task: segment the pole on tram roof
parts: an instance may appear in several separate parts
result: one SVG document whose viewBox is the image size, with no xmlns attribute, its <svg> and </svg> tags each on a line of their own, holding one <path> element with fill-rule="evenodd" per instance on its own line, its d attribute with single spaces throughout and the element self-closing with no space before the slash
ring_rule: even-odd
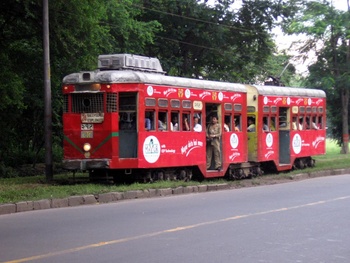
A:
<svg viewBox="0 0 350 263">
<path fill-rule="evenodd" d="M 52 150 L 52 116 L 51 93 L 50 68 L 49 43 L 49 21 L 48 0 L 43 0 L 43 38 L 44 60 L 44 102 L 44 107 L 45 137 L 45 173 L 47 182 L 51 182 L 53 178 Z"/>
</svg>

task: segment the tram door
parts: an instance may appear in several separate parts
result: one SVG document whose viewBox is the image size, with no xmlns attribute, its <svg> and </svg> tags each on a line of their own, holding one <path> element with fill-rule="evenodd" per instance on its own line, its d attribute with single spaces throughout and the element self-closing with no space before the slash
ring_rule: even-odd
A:
<svg viewBox="0 0 350 263">
<path fill-rule="evenodd" d="M 138 114 L 137 109 L 137 93 L 121 92 L 119 95 L 119 101 L 118 105 L 119 109 L 119 158 L 137 158 L 137 118 Z"/>
<path fill-rule="evenodd" d="M 290 109 L 286 107 L 280 107 L 279 110 L 279 126 L 278 124 L 279 130 L 279 163 L 283 165 L 284 164 L 290 164 L 290 118 L 289 120 L 290 113 Z"/>
<path fill-rule="evenodd" d="M 211 140 L 207 139 L 206 146 L 206 150 L 207 170 L 217 170 L 218 168 L 222 168 L 222 136 L 220 136 Z M 209 134 L 214 131 L 210 128 L 212 123 L 212 118 L 215 117 L 217 118 L 217 122 L 221 130 L 221 135 L 223 131 L 222 114 L 221 104 L 207 103 L 205 107 L 206 111 L 205 130 L 206 134 Z M 203 127 L 203 122 L 202 125 Z"/>
</svg>

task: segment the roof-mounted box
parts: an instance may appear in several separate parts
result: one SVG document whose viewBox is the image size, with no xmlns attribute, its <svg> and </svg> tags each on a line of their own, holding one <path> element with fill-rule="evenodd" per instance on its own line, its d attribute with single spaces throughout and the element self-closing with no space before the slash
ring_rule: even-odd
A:
<svg viewBox="0 0 350 263">
<path fill-rule="evenodd" d="M 98 58 L 98 68 L 101 70 L 116 70 L 127 69 L 143 71 L 162 73 L 164 73 L 160 64 L 159 60 L 156 58 L 147 57 L 143 56 L 128 54 L 112 54 L 108 55 L 100 55 Z"/>
</svg>

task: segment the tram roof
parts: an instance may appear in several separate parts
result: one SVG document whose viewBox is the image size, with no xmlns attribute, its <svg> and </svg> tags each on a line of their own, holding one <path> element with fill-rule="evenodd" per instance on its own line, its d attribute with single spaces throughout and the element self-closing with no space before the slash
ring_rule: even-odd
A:
<svg viewBox="0 0 350 263">
<path fill-rule="evenodd" d="M 296 96 L 313 97 L 317 97 L 322 98 L 326 97 L 326 95 L 325 91 L 317 89 L 296 88 L 294 87 L 273 86 L 269 86 L 251 85 L 257 89 L 259 95 L 281 96 Z"/>
<path fill-rule="evenodd" d="M 125 70 L 105 70 L 101 71 L 96 71 L 75 73 L 68 75 L 63 79 L 63 83 L 68 84 L 80 84 L 96 82 L 101 83 L 143 83 L 153 85 L 166 85 L 180 87 L 192 88 L 209 89 L 221 91 L 230 91 L 247 93 L 246 86 L 243 84 L 224 82 L 205 80 L 195 79 L 180 77 L 169 76 L 160 74 L 148 73 L 139 71 Z M 83 78 L 83 74 L 88 74 L 89 72 L 91 75 L 90 79 Z"/>
</svg>

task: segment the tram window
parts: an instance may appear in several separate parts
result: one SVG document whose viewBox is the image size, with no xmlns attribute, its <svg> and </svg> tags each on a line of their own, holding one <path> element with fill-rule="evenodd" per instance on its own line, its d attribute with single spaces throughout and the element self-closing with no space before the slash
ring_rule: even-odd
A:
<svg viewBox="0 0 350 263">
<path fill-rule="evenodd" d="M 146 98 L 145 101 L 145 106 L 153 107 L 156 106 L 156 100 L 153 98 Z"/>
<path fill-rule="evenodd" d="M 319 116 L 318 119 L 317 124 L 319 129 L 323 129 L 324 128 L 323 124 L 323 120 L 322 116 Z"/>
<path fill-rule="evenodd" d="M 195 112 L 193 116 L 193 126 L 192 130 L 196 132 L 202 132 L 203 130 L 201 123 L 201 116 L 200 112 Z"/>
<path fill-rule="evenodd" d="M 69 99 L 68 94 L 65 94 L 63 97 L 64 101 L 63 106 L 63 113 L 68 113 L 69 111 Z"/>
<path fill-rule="evenodd" d="M 273 116 L 271 118 L 270 116 L 270 121 L 269 128 L 271 132 L 277 131 L 276 130 L 276 118 L 277 117 Z"/>
<path fill-rule="evenodd" d="M 306 128 L 306 126 L 304 120 L 305 119 L 304 116 L 299 116 L 299 126 L 300 130 L 305 130 Z"/>
<path fill-rule="evenodd" d="M 292 116 L 292 125 L 291 129 L 294 130 L 301 130 L 302 128 L 300 124 L 299 125 L 298 116 L 296 115 L 294 116 Z"/>
<path fill-rule="evenodd" d="M 310 116 L 306 116 L 304 120 L 304 126 L 303 124 L 304 129 L 309 130 L 310 128 Z"/>
<path fill-rule="evenodd" d="M 306 116 L 304 124 L 307 130 L 308 129 L 315 129 L 317 130 L 318 128 L 316 124 L 316 117 Z"/>
<path fill-rule="evenodd" d="M 224 109 L 227 111 L 232 111 L 232 104 L 230 103 L 225 103 L 224 105 Z"/>
<path fill-rule="evenodd" d="M 284 129 L 288 128 L 287 125 L 287 108 L 280 107 L 279 110 L 279 128 L 283 128 Z"/>
<path fill-rule="evenodd" d="M 117 112 L 117 94 L 115 93 L 107 93 L 107 112 Z"/>
<path fill-rule="evenodd" d="M 146 111 L 145 114 L 145 129 L 148 130 L 153 130 L 155 129 L 154 124 L 155 123 L 154 120 L 154 111 Z"/>
<path fill-rule="evenodd" d="M 231 123 L 231 115 L 226 115 L 224 119 L 224 131 L 228 132 L 232 130 L 231 127 L 232 126 Z"/>
<path fill-rule="evenodd" d="M 269 124 L 269 120 L 268 116 L 264 116 L 263 119 L 263 125 L 262 130 L 266 132 L 269 132 L 270 131 Z"/>
<path fill-rule="evenodd" d="M 312 107 L 312 112 L 313 114 L 317 113 L 317 107 L 313 106 L 315 107 Z"/>
<path fill-rule="evenodd" d="M 304 106 L 300 106 L 299 111 L 301 114 L 305 113 L 305 107 Z"/>
<path fill-rule="evenodd" d="M 271 113 L 276 113 L 277 111 L 277 107 L 275 106 L 271 106 Z"/>
<path fill-rule="evenodd" d="M 174 108 L 180 108 L 180 101 L 178 100 L 172 99 L 170 102 L 171 107 Z"/>
<path fill-rule="evenodd" d="M 183 100 L 182 103 L 182 107 L 187 109 L 191 109 L 191 101 L 187 100 Z"/>
<path fill-rule="evenodd" d="M 323 107 L 319 107 L 318 110 L 319 113 L 323 113 Z"/>
<path fill-rule="evenodd" d="M 237 112 L 241 112 L 242 110 L 242 105 L 240 104 L 234 104 L 234 111 Z"/>
<path fill-rule="evenodd" d="M 167 130 L 168 126 L 167 125 L 168 121 L 167 123 L 167 113 L 165 112 L 159 112 L 158 117 L 158 129 L 162 131 Z"/>
<path fill-rule="evenodd" d="M 319 128 L 316 123 L 316 118 L 314 115 L 311 120 L 311 121 L 310 125 L 309 123 L 310 129 L 318 130 Z"/>
<path fill-rule="evenodd" d="M 234 131 L 238 132 L 241 131 L 241 126 L 242 128 L 241 121 L 241 116 L 239 115 L 234 115 Z"/>
<path fill-rule="evenodd" d="M 247 130 L 249 132 L 255 132 L 256 130 L 255 117 L 253 116 L 248 116 L 247 121 L 248 125 Z"/>
<path fill-rule="evenodd" d="M 266 113 L 270 112 L 269 111 L 269 106 L 264 106 L 263 108 L 263 112 Z"/>
<path fill-rule="evenodd" d="M 247 108 L 247 112 L 255 112 L 255 107 L 253 106 L 248 106 Z"/>
<path fill-rule="evenodd" d="M 104 97 L 103 93 L 92 93 L 94 94 L 86 93 L 78 93 L 76 94 L 72 94 L 71 97 L 72 109 L 71 109 L 73 113 L 89 113 L 104 112 Z"/>
<path fill-rule="evenodd" d="M 311 107 L 309 106 L 307 107 L 306 108 L 306 113 L 311 113 Z"/>
<path fill-rule="evenodd" d="M 190 123 L 191 119 L 190 118 L 190 114 L 188 113 L 183 113 L 182 116 L 182 122 L 183 120 L 182 129 L 184 131 L 190 131 Z"/>
<path fill-rule="evenodd" d="M 179 131 L 179 113 L 177 112 L 171 112 L 170 130 L 173 131 Z"/>
<path fill-rule="evenodd" d="M 158 102 L 158 106 L 160 107 L 164 107 L 162 108 L 167 107 L 168 107 L 168 100 L 166 99 L 159 99 Z"/>
</svg>

